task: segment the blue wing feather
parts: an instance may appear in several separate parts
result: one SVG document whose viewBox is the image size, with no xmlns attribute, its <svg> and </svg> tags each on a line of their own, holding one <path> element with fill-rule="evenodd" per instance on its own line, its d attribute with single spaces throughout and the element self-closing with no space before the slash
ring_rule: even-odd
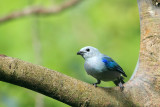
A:
<svg viewBox="0 0 160 107">
<path fill-rule="evenodd" d="M 123 76 L 127 77 L 127 76 L 123 70 L 114 60 L 109 57 L 106 56 L 102 58 L 102 62 L 104 62 L 106 67 L 111 70 L 114 70 L 120 72 Z"/>
</svg>

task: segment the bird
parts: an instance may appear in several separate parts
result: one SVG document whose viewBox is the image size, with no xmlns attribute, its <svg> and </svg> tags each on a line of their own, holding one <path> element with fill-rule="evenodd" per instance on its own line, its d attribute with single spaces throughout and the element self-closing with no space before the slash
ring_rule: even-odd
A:
<svg viewBox="0 0 160 107">
<path fill-rule="evenodd" d="M 124 77 L 128 77 L 127 76 L 121 67 L 110 57 L 101 53 L 97 48 L 91 46 L 88 46 L 81 48 L 80 51 L 77 52 L 77 55 L 81 55 L 84 59 L 85 60 L 84 67 L 87 73 L 87 74 L 93 76 L 96 80 L 97 78 L 97 82 L 92 84 L 96 87 L 98 87 L 96 86 L 102 82 L 100 81 L 113 81 L 116 86 L 119 86 L 121 91 L 123 91 L 124 87 L 123 84 L 125 83 L 124 81 Z"/>
</svg>

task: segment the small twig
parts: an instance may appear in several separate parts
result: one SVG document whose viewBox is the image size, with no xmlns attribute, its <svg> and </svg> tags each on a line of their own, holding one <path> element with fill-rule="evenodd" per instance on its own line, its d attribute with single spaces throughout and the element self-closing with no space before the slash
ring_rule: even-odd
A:
<svg viewBox="0 0 160 107">
<path fill-rule="evenodd" d="M 81 1 L 82 0 L 72 0 L 70 1 L 65 3 L 58 7 L 53 6 L 55 7 L 46 8 L 33 6 L 28 8 L 26 8 L 23 10 L 15 12 L 13 12 L 7 15 L 0 18 L 0 23 L 4 23 L 4 22 L 19 18 L 25 16 L 33 14 L 44 15 L 51 15 L 62 12 L 62 11 L 66 10 L 66 9 L 76 5 L 77 3 Z"/>
</svg>

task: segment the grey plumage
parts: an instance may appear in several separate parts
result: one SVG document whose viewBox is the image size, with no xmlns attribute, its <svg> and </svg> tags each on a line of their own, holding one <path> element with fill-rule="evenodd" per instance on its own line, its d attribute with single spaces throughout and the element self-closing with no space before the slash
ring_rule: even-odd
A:
<svg viewBox="0 0 160 107">
<path fill-rule="evenodd" d="M 114 60 L 107 56 L 99 52 L 99 50 L 93 47 L 89 46 L 88 46 L 86 47 L 85 47 L 81 49 L 80 50 L 77 54 L 82 56 L 85 60 L 85 62 L 84 67 L 87 73 L 97 79 L 97 83 L 94 83 L 95 86 L 97 86 L 97 84 L 100 84 L 101 80 L 104 81 L 112 81 L 114 82 L 116 86 L 120 86 L 120 87 L 122 91 L 124 87 L 123 86 L 124 83 L 122 75 L 126 77 L 127 77 L 127 76 L 123 70 Z"/>
</svg>

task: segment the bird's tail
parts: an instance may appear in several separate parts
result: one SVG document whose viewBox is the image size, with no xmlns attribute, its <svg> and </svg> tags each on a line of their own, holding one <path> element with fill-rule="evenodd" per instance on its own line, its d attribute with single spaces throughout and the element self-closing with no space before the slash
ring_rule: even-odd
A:
<svg viewBox="0 0 160 107">
<path fill-rule="evenodd" d="M 113 81 L 115 85 L 120 87 L 120 88 L 122 92 L 124 88 L 123 84 L 126 82 L 123 81 L 124 79 L 121 75 L 120 78 L 116 79 L 118 80 Z"/>
</svg>

